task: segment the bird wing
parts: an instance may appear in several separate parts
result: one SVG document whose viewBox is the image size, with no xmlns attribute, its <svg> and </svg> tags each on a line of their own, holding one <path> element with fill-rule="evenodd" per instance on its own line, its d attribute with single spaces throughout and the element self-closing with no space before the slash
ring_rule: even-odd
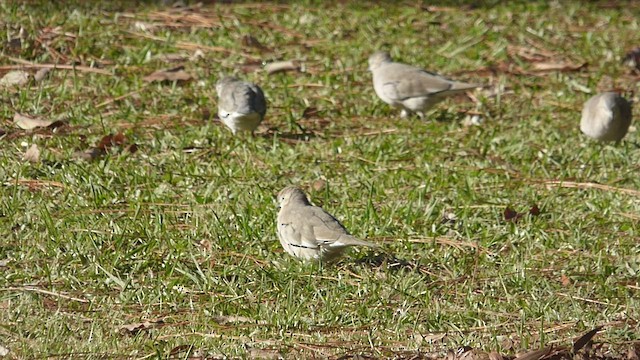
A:
<svg viewBox="0 0 640 360">
<path fill-rule="evenodd" d="M 331 248 L 340 248 L 353 245 L 359 245 L 375 247 L 376 245 L 352 236 L 340 222 L 330 214 L 321 208 L 313 206 L 307 206 L 305 209 L 305 218 L 306 218 L 304 230 L 302 232 L 302 238 L 308 240 L 315 239 L 315 243 L 319 246 L 325 246 Z"/>
<path fill-rule="evenodd" d="M 254 84 L 249 84 L 249 88 L 250 88 L 252 93 L 250 97 L 251 108 L 258 112 L 263 118 L 265 115 L 267 110 L 267 106 L 265 97 L 263 92 L 261 88 Z"/>
<path fill-rule="evenodd" d="M 266 112 L 266 104 L 263 93 L 258 87 L 253 84 L 251 84 L 239 81 L 228 84 L 224 89 L 219 101 L 219 109 L 223 112 L 229 113 L 248 114 L 255 112 L 260 113 L 263 117 Z"/>
<path fill-rule="evenodd" d="M 462 91 L 478 87 L 477 85 L 458 82 L 453 81 L 435 73 L 429 72 L 409 65 L 398 63 L 390 63 L 379 69 L 385 95 L 394 100 L 401 101 L 410 98 L 432 96 L 443 92 L 456 91 Z"/>
</svg>

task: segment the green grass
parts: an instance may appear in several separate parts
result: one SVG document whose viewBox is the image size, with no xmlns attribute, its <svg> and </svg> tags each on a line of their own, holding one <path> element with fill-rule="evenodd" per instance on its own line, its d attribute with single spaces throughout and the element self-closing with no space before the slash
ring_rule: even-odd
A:
<svg viewBox="0 0 640 360">
<path fill-rule="evenodd" d="M 318 3 L 206 5 L 185 11 L 153 3 L 61 6 L 37 2 L 0 2 L 3 65 L 19 65 L 16 59 L 41 64 L 72 64 L 101 67 L 110 75 L 57 69 L 42 82 L 1 90 L 0 127 L 7 132 L 0 140 L 0 345 L 11 349 L 8 358 L 122 358 L 251 357 L 281 354 L 286 358 L 337 357 L 355 354 L 384 358 L 444 353 L 464 345 L 510 355 L 548 345 L 570 345 L 572 339 L 601 324 L 605 328 L 595 339 L 625 355 L 628 344 L 639 341 L 640 193 L 618 189 L 640 190 L 638 134 L 632 131 L 618 147 L 585 140 L 578 130 L 581 104 L 594 93 L 614 88 L 637 93 L 637 76 L 619 63 L 625 52 L 640 44 L 639 7 L 610 8 L 601 3 L 562 2 L 563 6 L 538 2 L 425 10 L 413 4 Z M 353 234 L 383 245 L 381 252 L 354 251 L 333 267 L 302 263 L 283 252 L 275 234 L 275 193 L 291 183 L 306 189 L 313 201 L 337 216 Z M 374 95 L 366 57 L 379 48 L 390 50 L 393 58 L 460 79 L 507 88 L 497 98 L 479 90 L 476 103 L 463 97 L 444 101 L 424 120 L 402 118 Z M 267 116 L 256 137 L 237 137 L 207 113 L 216 114 L 215 82 L 222 73 L 235 73 L 262 86 L 270 103 Z M 204 47 L 202 59 L 182 62 L 197 79 L 183 84 L 144 83 L 144 75 L 177 65 L 157 59 L 157 55 L 194 53 L 193 43 Z M 73 154 L 96 145 L 106 134 L 121 132 L 140 148 L 135 154 L 119 148 L 93 161 L 81 161 Z M 548 62 L 589 63 L 580 71 L 537 73 L 517 49 L 534 47 Z M 22 131 L 11 123 L 14 113 L 67 121 L 67 126 L 53 130 Z M 304 73 L 241 72 L 243 64 L 291 59 L 302 62 Z M 507 223 L 503 214 L 506 207 L 525 213 L 535 203 L 542 214 Z M 36 143 L 43 161 L 35 164 L 21 160 L 26 146 Z M 241 38 L 250 33 L 271 52 L 244 46 Z M 10 48 L 5 41 L 18 36 L 21 26 L 26 32 L 21 48 Z M 481 126 L 465 126 L 466 112 L 481 114 Z M 152 327 L 128 333 L 121 326 L 151 321 Z M 307 106 L 319 109 L 318 117 L 301 118 Z M 544 183 L 553 180 L 567 181 L 565 187 Z M 602 184 L 602 188 L 585 188 L 586 183 Z M 445 214 L 455 214 L 456 221 L 445 221 Z"/>
</svg>

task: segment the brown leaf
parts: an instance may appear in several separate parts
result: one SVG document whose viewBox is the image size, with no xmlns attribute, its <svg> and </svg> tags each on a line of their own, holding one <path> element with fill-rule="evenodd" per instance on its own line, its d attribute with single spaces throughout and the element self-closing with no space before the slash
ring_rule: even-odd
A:
<svg viewBox="0 0 640 360">
<path fill-rule="evenodd" d="M 570 279 L 565 275 L 563 274 L 562 273 L 560 281 L 564 288 L 570 285 L 571 283 Z"/>
<path fill-rule="evenodd" d="M 518 213 L 514 210 L 509 207 L 506 207 L 504 211 L 504 219 L 507 221 L 514 221 L 518 220 L 521 216 L 522 215 Z"/>
<path fill-rule="evenodd" d="M 161 327 L 165 323 L 161 318 L 156 320 L 144 321 L 145 322 L 124 325 L 120 326 L 118 330 L 121 334 L 125 334 L 134 335 L 142 331 L 146 331 L 155 328 Z"/>
<path fill-rule="evenodd" d="M 627 356 L 627 360 L 640 360 L 640 358 L 638 355 L 637 351 L 636 346 L 632 345 L 628 348 Z"/>
<path fill-rule="evenodd" d="M 0 79 L 0 87 L 22 86 L 28 83 L 30 79 L 30 75 L 28 72 L 20 70 L 15 70 L 7 73 Z"/>
<path fill-rule="evenodd" d="M 308 107 L 303 110 L 302 118 L 303 118 L 307 119 L 318 115 L 319 111 L 316 107 Z"/>
<path fill-rule="evenodd" d="M 533 216 L 537 216 L 540 215 L 540 211 L 539 207 L 535 204 L 530 208 L 529 213 L 529 214 Z"/>
<path fill-rule="evenodd" d="M 268 74 L 272 74 L 280 72 L 291 71 L 300 71 L 300 66 L 296 62 L 292 61 L 278 61 L 267 64 L 264 68 Z"/>
<path fill-rule="evenodd" d="M 4 129 L 0 128 L 0 137 L 6 134 L 6 131 Z"/>
<path fill-rule="evenodd" d="M 180 66 L 172 68 L 161 70 L 156 71 L 151 74 L 144 77 L 143 80 L 147 82 L 174 82 L 172 81 L 180 82 L 184 82 L 193 79 L 193 76 L 188 73 L 184 70 L 184 66 Z"/>
<path fill-rule="evenodd" d="M 118 132 L 117 134 L 113 136 L 112 141 L 113 144 L 118 146 L 122 146 L 126 142 L 126 138 L 124 134 L 122 132 Z"/>
<path fill-rule="evenodd" d="M 604 326 L 599 326 L 583 335 L 575 341 L 574 342 L 573 347 L 573 351 L 574 355 L 576 353 L 592 340 L 592 339 L 603 327 Z"/>
<path fill-rule="evenodd" d="M 47 127 L 53 124 L 55 122 L 52 120 L 44 120 L 37 118 L 32 118 L 18 113 L 14 113 L 14 124 L 20 128 L 25 130 L 29 130 L 41 127 Z"/>
<path fill-rule="evenodd" d="M 550 346 L 537 350 L 531 351 L 516 357 L 515 360 L 538 360 L 545 356 L 551 351 L 551 347 Z"/>
<path fill-rule="evenodd" d="M 575 64 L 570 64 L 558 62 L 538 62 L 532 64 L 532 70 L 536 72 L 540 72 L 561 71 L 561 72 L 568 71 L 577 71 L 582 69 L 586 67 L 589 63 Z"/>
<path fill-rule="evenodd" d="M 106 150 L 112 146 L 112 142 L 113 136 L 112 134 L 107 134 L 109 135 L 106 135 L 102 138 L 101 139 L 96 146 L 96 148 L 104 150 Z"/>
<path fill-rule="evenodd" d="M 312 182 L 311 187 L 315 190 L 313 191 L 318 191 L 323 190 L 326 186 L 326 181 L 321 179 L 319 179 Z"/>
<path fill-rule="evenodd" d="M 256 48 L 261 50 L 265 50 L 266 48 L 265 46 L 260 43 L 258 39 L 251 35 L 244 35 L 241 40 L 243 46 Z"/>
<path fill-rule="evenodd" d="M 180 353 L 190 353 L 193 348 L 193 345 L 192 345 L 182 344 L 184 345 L 180 345 L 173 348 L 171 350 L 169 353 L 170 357 L 174 356 Z"/>
<path fill-rule="evenodd" d="M 127 141 L 126 137 L 122 132 L 118 132 L 118 133 L 114 135 L 110 134 L 106 135 L 99 141 L 96 147 L 105 151 L 109 150 L 112 146 L 123 146 Z"/>
<path fill-rule="evenodd" d="M 67 124 L 66 122 L 61 120 L 58 120 L 53 122 L 46 128 L 52 129 L 52 130 L 57 128 L 65 126 Z"/>
<path fill-rule="evenodd" d="M 23 160 L 26 161 L 33 163 L 36 163 L 40 161 L 40 150 L 39 150 L 37 145 L 36 144 L 32 144 L 30 148 L 25 152 L 23 156 Z"/>
<path fill-rule="evenodd" d="M 134 143 L 129 146 L 127 150 L 132 154 L 137 152 L 139 148 L 138 149 L 138 145 Z"/>
</svg>

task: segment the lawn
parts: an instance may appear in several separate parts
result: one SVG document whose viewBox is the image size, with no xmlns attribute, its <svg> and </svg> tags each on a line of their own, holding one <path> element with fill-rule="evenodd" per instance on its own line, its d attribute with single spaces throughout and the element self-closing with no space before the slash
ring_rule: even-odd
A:
<svg viewBox="0 0 640 360">
<path fill-rule="evenodd" d="M 636 358 L 640 341 L 640 151 L 635 126 L 620 144 L 602 144 L 583 137 L 578 128 L 582 103 L 599 91 L 618 90 L 631 100 L 638 91 L 639 72 L 621 63 L 626 53 L 640 45 L 640 5 L 625 1 L 489 2 L 474 7 L 461 0 L 430 5 L 417 2 L 292 2 L 175 4 L 163 1 L 60 4 L 51 1 L 0 1 L 0 85 L 0 359 L 79 358 L 122 359 L 173 358 L 262 358 L 395 359 L 456 358 L 500 360 L 541 349 L 527 360 L 571 358 L 573 340 L 601 327 L 577 343 L 581 358 Z M 304 188 L 313 202 L 336 216 L 355 235 L 381 245 L 379 249 L 355 249 L 335 264 L 304 263 L 286 254 L 276 238 L 276 193 L 289 184 Z M 398 113 L 375 96 L 366 58 L 380 48 L 389 51 L 394 59 L 486 87 L 439 103 L 425 118 L 400 118 Z M 268 100 L 267 116 L 254 136 L 234 136 L 217 118 L 216 81 L 226 73 L 260 84 Z M 279 61 L 291 61 L 288 71 L 266 71 Z"/>
</svg>

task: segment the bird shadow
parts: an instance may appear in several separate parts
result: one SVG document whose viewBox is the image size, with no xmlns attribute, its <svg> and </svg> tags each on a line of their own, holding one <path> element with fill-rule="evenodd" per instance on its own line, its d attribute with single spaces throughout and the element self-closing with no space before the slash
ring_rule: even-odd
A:
<svg viewBox="0 0 640 360">
<path fill-rule="evenodd" d="M 288 143 L 308 142 L 319 137 L 313 130 L 302 129 L 301 132 L 297 132 L 291 131 L 287 132 L 281 131 L 276 127 L 270 127 L 265 131 L 255 134 L 255 136 L 267 139 L 271 139 L 277 137 L 281 141 Z"/>
<path fill-rule="evenodd" d="M 374 268 L 383 269 L 394 271 L 404 271 L 411 272 L 415 271 L 420 272 L 424 272 L 421 265 L 418 262 L 397 257 L 393 254 L 387 253 L 370 252 L 363 257 L 359 258 L 355 261 L 355 264 L 367 266 Z"/>
</svg>

